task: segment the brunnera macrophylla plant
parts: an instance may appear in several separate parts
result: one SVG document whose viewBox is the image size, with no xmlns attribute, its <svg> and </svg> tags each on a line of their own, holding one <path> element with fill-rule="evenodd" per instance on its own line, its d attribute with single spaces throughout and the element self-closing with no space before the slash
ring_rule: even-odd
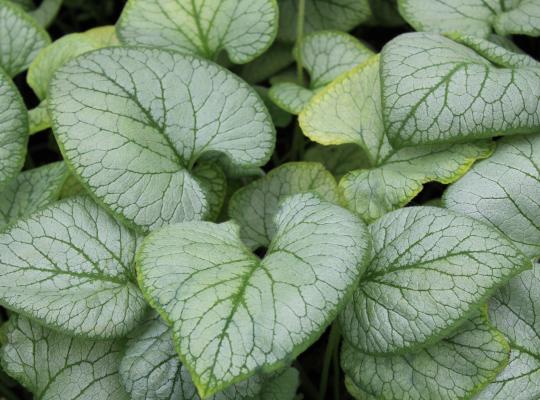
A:
<svg viewBox="0 0 540 400">
<path fill-rule="evenodd" d="M 398 400 L 509 399 L 536 400 L 540 395 L 540 199 L 540 63 L 517 46 L 512 35 L 540 36 L 540 4 L 535 0 L 488 2 L 481 0 L 378 0 L 128 0 L 116 24 L 67 34 L 52 41 L 47 31 L 63 2 L 0 1 L 0 303 L 7 317 L 1 328 L 1 383 L 13 378 L 37 399 L 178 400 L 281 400 L 342 398 Z M 58 161 L 34 163 L 30 136 L 39 133 L 57 143 Z M 367 26 L 400 30 L 379 52 Z M 315 382 L 301 359 L 312 351 L 317 358 Z M 2 383 L 6 398 L 17 398 L 12 384 Z M 444 189 L 442 196 L 424 185 L 437 181 Z M 31 88 L 36 98 L 24 97 Z"/>
</svg>

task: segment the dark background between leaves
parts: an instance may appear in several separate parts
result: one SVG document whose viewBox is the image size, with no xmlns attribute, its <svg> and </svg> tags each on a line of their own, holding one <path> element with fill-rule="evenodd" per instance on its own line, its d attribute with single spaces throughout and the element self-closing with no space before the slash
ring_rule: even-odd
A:
<svg viewBox="0 0 540 400">
<path fill-rule="evenodd" d="M 48 30 L 53 40 L 71 32 L 80 32 L 98 26 L 114 24 L 119 17 L 126 0 L 65 0 L 60 12 L 55 21 Z M 327 331 L 318 341 L 299 357 L 295 364 L 301 375 L 301 385 L 299 391 L 305 400 L 316 400 L 322 366 L 323 358 L 328 338 Z M 31 136 L 25 169 L 29 169 L 61 159 L 60 153 L 50 130 Z M 400 34 L 411 29 L 406 26 L 396 28 L 359 27 L 351 33 L 371 45 L 373 49 L 379 51 L 385 43 Z M 276 156 L 264 169 L 269 170 L 275 167 L 275 159 L 281 163 L 298 160 L 298 154 L 290 153 L 294 130 L 294 122 L 288 128 L 278 129 L 277 139 Z M 326 399 L 334 399 L 337 389 L 340 399 L 352 399 L 347 393 L 343 384 L 343 377 L 340 371 L 331 370 L 328 389 Z M 32 399 L 32 395 L 14 382 L 6 378 L 2 378 L 6 382 L 0 382 L 0 386 L 9 388 L 7 393 L 0 393 L 0 399 L 14 400 L 18 399 L 23 400 Z M 521 36 L 517 36 L 513 39 L 520 48 L 540 61 L 540 39 Z M 445 188 L 443 184 L 433 183 L 425 186 L 424 190 L 413 200 L 413 204 L 421 204 L 428 200 L 439 197 Z M 14 79 L 24 98 L 29 109 L 37 106 L 38 100 L 26 83 L 26 74 L 21 74 Z M 308 147 L 307 141 L 301 145 Z M 5 310 L 1 310 L 6 318 Z"/>
</svg>

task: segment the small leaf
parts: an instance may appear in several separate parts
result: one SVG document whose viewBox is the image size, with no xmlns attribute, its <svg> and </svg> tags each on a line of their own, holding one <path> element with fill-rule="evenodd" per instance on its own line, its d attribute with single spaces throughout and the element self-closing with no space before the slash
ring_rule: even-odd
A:
<svg viewBox="0 0 540 400">
<path fill-rule="evenodd" d="M 66 166 L 63 162 L 58 162 L 20 173 L 20 174 L 1 189 L 0 194 L 0 231 L 20 218 L 28 216 L 58 199 L 63 186 L 67 179 L 68 173 Z"/>
<path fill-rule="evenodd" d="M 36 9 L 31 11 L 30 14 L 41 26 L 46 27 L 50 25 L 58 13 L 62 5 L 63 0 L 42 0 L 40 5 Z"/>
<path fill-rule="evenodd" d="M 108 338 L 122 336 L 134 328 L 142 318 L 146 304 L 134 281 L 134 258 L 137 245 L 137 237 L 102 210 L 89 198 L 77 197 L 56 203 L 17 222 L 0 235 L 0 301 L 2 305 L 48 326 L 71 334 L 97 338 Z"/>
<path fill-rule="evenodd" d="M 452 400 L 469 398 L 493 380 L 496 376 L 507 364 L 510 350 L 508 344 L 499 332 L 490 327 L 486 317 L 479 314 L 466 322 L 454 333 L 449 337 L 416 353 L 392 356 L 374 356 L 362 353 L 345 341 L 342 351 L 342 365 L 345 372 L 354 385 L 380 400 L 408 399 L 413 400 Z M 361 400 L 365 397 L 356 397 Z"/>
<path fill-rule="evenodd" d="M 540 127 L 540 98 L 535 94 L 540 92 L 540 64 L 525 55 L 517 55 L 501 47 L 495 50 L 496 45 L 489 42 L 483 42 L 491 50 L 478 52 L 481 46 L 477 43 L 472 49 L 437 34 L 421 33 L 407 33 L 394 39 L 385 45 L 381 54 L 381 67 L 383 114 L 389 140 L 396 148 L 420 144 L 469 141 L 476 138 L 488 138 L 494 136 L 536 132 Z M 508 61 L 503 65 L 499 64 L 502 59 Z"/>
<path fill-rule="evenodd" d="M 291 195 L 310 192 L 318 195 L 323 199 L 332 203 L 338 203 L 337 186 L 335 179 L 328 173 L 320 163 L 292 162 L 280 166 L 270 171 L 268 175 L 240 189 L 232 196 L 229 206 L 229 215 L 240 227 L 241 237 L 245 244 L 254 249 L 261 246 L 268 246 L 275 234 L 278 227 L 275 224 L 275 217 L 280 207 L 280 203 L 287 197 Z"/>
<path fill-rule="evenodd" d="M 304 33 L 310 33 L 316 31 L 332 29 L 338 29 L 344 31 L 348 31 L 365 21 L 370 17 L 371 13 L 368 0 L 305 0 L 305 12 Z M 287 42 L 294 42 L 296 37 L 298 14 L 298 0 L 278 0 L 280 12 L 279 17 L 279 28 L 278 39 Z"/>
<path fill-rule="evenodd" d="M 60 68 L 50 86 L 49 108 L 55 134 L 65 158 L 83 182 L 99 200 L 127 224 L 141 231 L 148 231 L 166 224 L 204 218 L 209 212 L 208 194 L 204 185 L 193 172 L 193 167 L 202 155 L 220 152 L 233 167 L 246 169 L 264 165 L 272 154 L 275 140 L 275 131 L 264 104 L 249 86 L 231 73 L 214 64 L 198 58 L 161 50 L 114 47 L 95 51 L 81 56 Z"/>
<path fill-rule="evenodd" d="M 275 103 L 285 110 L 293 114 L 299 114 L 316 92 L 326 86 L 343 73 L 366 61 L 374 53 L 355 37 L 342 32 L 334 31 L 323 31 L 313 33 L 304 38 L 299 47 L 295 51 L 296 58 L 310 74 L 310 84 L 308 90 L 297 83 L 292 83 L 285 82 L 274 85 L 270 91 L 270 96 Z"/>
<path fill-rule="evenodd" d="M 373 239 L 374 253 L 369 267 L 353 297 L 341 316 L 344 337 L 358 350 L 370 354 L 398 354 L 426 347 L 445 337 L 485 302 L 496 288 L 506 283 L 512 276 L 531 267 L 530 261 L 524 256 L 500 233 L 473 219 L 443 209 L 432 207 L 411 207 L 389 213 L 370 226 Z"/>
<path fill-rule="evenodd" d="M 340 207 L 321 200 L 313 194 L 303 194 L 290 197 L 284 201 L 275 219 L 277 230 L 262 261 L 241 242 L 238 226 L 231 222 L 219 225 L 205 222 L 190 222 L 166 227 L 149 235 L 139 251 L 137 265 L 140 284 L 150 302 L 172 326 L 175 344 L 183 362 L 190 372 L 201 397 L 209 396 L 257 373 L 269 373 L 283 367 L 315 341 L 334 318 L 363 272 L 370 245 L 365 226 L 357 217 Z"/>
<path fill-rule="evenodd" d="M 489 314 L 492 324 L 506 336 L 509 341 L 511 349 L 510 363 L 506 369 L 478 396 L 478 400 L 504 400 L 508 399 L 523 400 L 530 400 L 537 399 L 540 394 L 540 321 L 538 317 L 540 313 L 540 266 L 536 263 L 533 270 L 524 272 L 512 279 L 508 285 L 498 291 L 489 303 Z"/>
<path fill-rule="evenodd" d="M 278 9 L 275 0 L 234 0 L 214 1 L 194 0 L 190 2 L 179 0 L 129 0 L 117 24 L 117 30 L 121 41 L 127 45 L 142 45 L 174 50 L 215 60 L 221 51 L 225 50 L 231 61 L 238 64 L 248 63 L 267 50 L 273 41 L 277 32 Z"/>
<path fill-rule="evenodd" d="M 2 38 L 2 46 L 0 50 L 0 66 L 12 77 L 25 70 L 30 64 L 39 51 L 50 43 L 50 38 L 46 31 L 31 17 L 19 7 L 10 3 L 6 0 L 0 0 L 0 38 Z"/>
<path fill-rule="evenodd" d="M 505 1 L 463 0 L 398 0 L 400 13 L 407 22 L 412 25 L 415 30 L 422 31 L 429 31 L 441 33 L 456 32 L 456 31 L 481 37 L 486 37 L 494 30 L 501 35 L 522 34 L 534 36 L 540 36 L 540 5 L 537 0 Z"/>
<path fill-rule="evenodd" d="M 269 98 L 268 91 L 267 87 L 258 86 L 254 86 L 254 88 L 257 92 L 263 101 L 267 108 L 272 118 L 273 122 L 276 127 L 286 127 L 291 123 L 292 119 L 292 115 L 274 104 L 274 102 Z"/>
<path fill-rule="evenodd" d="M 43 100 L 38 106 L 33 109 L 28 111 L 29 125 L 29 134 L 32 135 L 50 128 L 51 126 L 51 120 L 48 112 L 48 108 L 47 101 Z"/>
<path fill-rule="evenodd" d="M 23 166 L 26 155 L 26 148 L 28 141 L 28 117 L 25 105 L 17 89 L 11 80 L 0 68 L 0 188 L 5 184 L 16 176 Z M 2 6 L 0 2 L 0 15 Z"/>
<path fill-rule="evenodd" d="M 349 173 L 340 180 L 339 187 L 345 206 L 358 214 L 367 222 L 372 222 L 389 212 L 404 206 L 420 193 L 425 183 L 436 181 L 446 184 L 454 182 L 466 173 L 474 162 L 478 159 L 487 158 L 493 151 L 495 145 L 491 142 L 473 142 L 465 144 L 449 144 L 408 147 L 398 150 L 387 158 L 380 166 L 369 169 L 357 170 Z"/>
<path fill-rule="evenodd" d="M 367 159 L 361 148 L 354 144 L 350 144 L 323 146 L 322 145 L 316 144 L 307 149 L 304 157 L 305 161 L 322 163 L 326 169 L 339 179 L 344 175 L 349 172 L 356 169 L 368 168 L 370 164 Z"/>
<path fill-rule="evenodd" d="M 34 394 L 36 399 L 43 400 L 130 400 L 121 385 L 118 373 L 122 343 L 107 341 L 94 342 L 84 339 L 69 337 L 62 333 L 52 331 L 20 316 L 12 315 L 9 321 L 2 327 L 3 345 L 0 354 L 2 365 L 5 371 Z"/>
<path fill-rule="evenodd" d="M 445 207 L 490 224 L 508 236 L 518 248 L 531 258 L 540 256 L 540 135 L 529 135 L 524 137 L 505 138 L 497 142 L 497 149 L 494 155 L 488 159 L 477 164 L 460 181 L 449 187 L 443 197 Z"/>
<path fill-rule="evenodd" d="M 294 59 L 292 51 L 292 46 L 279 42 L 275 42 L 268 50 L 249 63 L 242 66 L 239 75 L 246 81 L 251 84 L 255 84 L 267 80 L 293 63 Z"/>
<path fill-rule="evenodd" d="M 200 400 L 188 370 L 182 364 L 175 350 L 171 330 L 155 312 L 149 317 L 132 335 L 126 346 L 126 350 L 120 365 L 120 374 L 124 385 L 132 400 Z M 295 370 L 291 368 L 273 378 L 265 378 L 255 376 L 230 387 L 224 391 L 210 397 L 213 400 L 239 400 L 272 399 L 264 394 L 272 392 L 276 386 L 280 387 L 283 380 L 283 389 L 294 393 L 275 399 L 279 400 L 292 400 L 296 391 L 297 383 L 294 378 Z"/>
</svg>

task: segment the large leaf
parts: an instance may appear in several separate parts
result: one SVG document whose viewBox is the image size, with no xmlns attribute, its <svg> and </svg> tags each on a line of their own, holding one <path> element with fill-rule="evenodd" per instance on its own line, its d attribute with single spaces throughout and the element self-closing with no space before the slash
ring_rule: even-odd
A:
<svg viewBox="0 0 540 400">
<path fill-rule="evenodd" d="M 370 354 L 401 353 L 425 347 L 446 336 L 486 301 L 496 288 L 504 284 L 513 276 L 531 266 L 530 261 L 517 250 L 508 239 L 495 230 L 475 220 L 443 209 L 432 207 L 411 207 L 389 213 L 370 226 L 375 254 L 352 300 L 341 315 L 344 336 L 357 350 Z"/>
<path fill-rule="evenodd" d="M 77 335 L 89 337 L 106 338 L 125 335 L 142 319 L 146 305 L 142 295 L 134 281 L 134 259 L 138 238 L 101 209 L 90 198 L 76 197 L 52 205 L 16 222 L 0 236 L 0 304 L 53 328 Z"/>
<path fill-rule="evenodd" d="M 486 157 L 492 152 L 492 144 L 487 142 L 453 145 L 434 145 L 407 147 L 397 150 L 393 150 L 387 138 L 382 121 L 378 56 L 374 57 L 337 79 L 313 98 L 300 115 L 299 120 L 304 134 L 313 140 L 326 145 L 345 144 L 358 145 L 358 161 L 364 161 L 364 168 L 353 171 L 340 180 L 340 190 L 348 208 L 355 211 L 367 221 L 373 221 L 388 212 L 403 206 L 413 199 L 423 189 L 423 184 L 432 181 L 450 183 L 462 176 L 476 159 Z"/>
<path fill-rule="evenodd" d="M 362 353 L 345 341 L 342 351 L 342 365 L 346 374 L 356 387 L 368 393 L 370 398 L 381 400 L 405 399 L 414 400 L 452 400 L 469 398 L 493 380 L 496 376 L 507 364 L 510 349 L 503 336 L 497 331 L 491 328 L 485 316 L 479 314 L 463 324 L 455 333 L 439 342 L 416 353 L 392 356 L 375 356 Z M 356 397 L 360 400 L 365 400 L 367 397 Z"/>
<path fill-rule="evenodd" d="M 188 2 L 180 0 L 130 0 L 126 6 L 117 25 L 118 35 L 123 43 L 131 45 L 141 45 L 164 48 L 198 55 L 215 60 L 221 51 L 225 50 L 230 60 L 236 63 L 247 63 L 263 53 L 272 43 L 277 32 L 278 8 L 275 0 L 233 0 L 213 1 L 195 0 Z"/>
<path fill-rule="evenodd" d="M 20 8 L 6 0 L 0 0 L 0 36 L 2 43 L 0 50 L 0 65 L 10 76 L 14 76 L 23 71 L 28 67 L 41 48 L 45 47 L 50 41 L 50 39 L 46 31 L 39 26 L 37 22 Z"/>
<path fill-rule="evenodd" d="M 229 204 L 229 216 L 239 224 L 241 236 L 245 244 L 254 249 L 261 246 L 268 246 L 278 228 L 275 224 L 275 217 L 283 200 L 290 195 L 311 192 L 316 194 L 326 201 L 337 203 L 338 199 L 336 181 L 328 171 L 319 163 L 296 162 L 285 164 L 270 171 L 268 175 L 238 190 L 232 197 Z"/>
<path fill-rule="evenodd" d="M 540 256 L 540 135 L 530 135 L 525 137 L 507 138 L 499 141 L 494 155 L 488 159 L 477 164 L 459 181 L 450 187 L 444 195 L 444 205 L 448 208 L 488 223 L 497 228 L 505 234 L 527 255 L 532 258 Z"/>
<path fill-rule="evenodd" d="M 444 33 L 457 31 L 486 38 L 494 30 L 501 35 L 516 34 L 523 34 L 535 36 L 540 36 L 540 3 L 536 0 L 503 0 L 499 1 L 487 0 L 398 0 L 400 13 L 406 21 L 419 31 L 430 31 Z"/>
<path fill-rule="evenodd" d="M 472 38 L 460 38 L 473 49 L 437 34 L 424 33 L 402 34 L 385 45 L 381 54 L 381 67 L 383 114 L 388 136 L 394 147 L 431 143 L 468 141 L 472 139 L 520 133 L 531 133 L 540 129 L 540 99 L 536 94 L 540 92 L 540 64 L 529 57 L 511 52 L 490 42 Z"/>
<path fill-rule="evenodd" d="M 275 220 L 277 229 L 264 259 L 259 259 L 241 241 L 238 227 L 232 222 L 219 225 L 205 222 L 190 222 L 164 228 L 149 235 L 139 251 L 137 264 L 140 284 L 150 302 L 172 326 L 176 347 L 184 364 L 190 372 L 202 398 L 258 373 L 269 373 L 283 367 L 316 340 L 333 319 L 363 272 L 369 253 L 370 241 L 364 224 L 351 213 L 340 207 L 321 200 L 313 194 L 299 194 L 284 200 Z"/>
<path fill-rule="evenodd" d="M 117 47 L 100 50 L 83 55 L 60 68 L 50 86 L 49 109 L 52 117 L 55 134 L 66 160 L 97 198 L 125 222 L 140 230 L 147 231 L 166 224 L 202 218 L 209 213 L 208 193 L 192 168 L 202 155 L 218 152 L 227 156 L 232 166 L 245 169 L 262 165 L 269 159 L 274 147 L 275 131 L 267 110 L 257 94 L 245 83 L 231 73 L 214 64 L 198 58 L 162 50 Z"/>
<path fill-rule="evenodd" d="M 371 13 L 368 0 L 305 0 L 304 32 L 308 33 L 321 30 L 334 29 L 338 29 L 344 31 L 348 31 L 365 21 L 370 17 Z M 278 39 L 288 42 L 293 42 L 296 40 L 299 0 L 278 0 L 280 10 L 279 19 L 279 28 Z"/>
<path fill-rule="evenodd" d="M 345 33 L 337 31 L 321 31 L 310 34 L 302 40 L 299 47 L 295 49 L 295 56 L 298 62 L 302 64 L 310 75 L 309 87 L 305 88 L 297 83 L 287 82 L 279 83 L 273 86 L 270 91 L 270 96 L 275 103 L 285 110 L 293 114 L 299 114 L 315 93 L 327 85 L 343 73 L 362 63 L 372 56 L 373 52 L 356 38 Z"/>
<path fill-rule="evenodd" d="M 120 365 L 120 372 L 123 383 L 132 400 L 200 400 L 189 372 L 182 364 L 175 350 L 171 330 L 158 315 L 153 313 L 131 336 L 126 345 L 126 351 Z M 267 398 L 261 396 L 261 392 L 280 384 L 284 374 L 286 379 L 291 373 L 287 370 L 274 378 L 264 378 L 255 376 L 230 387 L 224 391 L 212 396 L 212 400 L 251 400 L 260 399 L 264 400 Z M 293 400 L 297 385 L 292 378 L 292 386 L 290 382 L 286 385 L 292 394 L 278 400 Z"/>
<path fill-rule="evenodd" d="M 50 330 L 22 317 L 14 315 L 2 328 L 3 344 L 0 354 L 1 363 L 5 371 L 32 392 L 37 400 L 128 400 L 129 398 L 121 386 L 118 370 L 122 348 L 121 343 L 106 341 L 95 342 L 70 336 Z"/>
<path fill-rule="evenodd" d="M 58 162 L 23 172 L 11 181 L 0 190 L 0 231 L 20 218 L 27 216 L 57 200 L 68 177 L 68 172 L 64 162 Z"/>
<path fill-rule="evenodd" d="M 17 89 L 8 76 L 0 69 L 0 188 L 7 182 L 16 176 L 24 164 L 28 139 L 28 116 L 25 105 Z"/>
<path fill-rule="evenodd" d="M 478 396 L 478 400 L 505 400 L 511 398 L 517 400 L 534 400 L 539 398 L 540 394 L 540 321 L 538 317 L 540 313 L 540 267 L 537 263 L 532 271 L 525 271 L 496 293 L 489 303 L 489 315 L 493 325 L 505 335 L 510 343 L 511 351 L 510 362 L 507 368 Z"/>
</svg>

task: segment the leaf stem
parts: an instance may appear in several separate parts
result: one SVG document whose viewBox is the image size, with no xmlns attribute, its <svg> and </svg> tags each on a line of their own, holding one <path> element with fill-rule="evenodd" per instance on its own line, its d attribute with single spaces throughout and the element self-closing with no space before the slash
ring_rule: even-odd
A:
<svg viewBox="0 0 540 400">
<path fill-rule="evenodd" d="M 324 400 L 327 391 L 329 374 L 330 366 L 333 358 L 333 354 L 338 352 L 337 351 L 341 335 L 338 322 L 334 321 L 332 325 L 324 357 L 323 366 L 319 391 L 319 399 Z M 334 382 L 335 386 L 340 382 Z"/>
<path fill-rule="evenodd" d="M 303 39 L 304 28 L 305 10 L 305 0 L 298 0 L 298 8 L 296 38 L 296 46 L 299 53 L 297 57 L 297 77 L 299 85 L 303 86 L 303 65 L 300 48 L 301 48 L 301 43 Z"/>
</svg>

